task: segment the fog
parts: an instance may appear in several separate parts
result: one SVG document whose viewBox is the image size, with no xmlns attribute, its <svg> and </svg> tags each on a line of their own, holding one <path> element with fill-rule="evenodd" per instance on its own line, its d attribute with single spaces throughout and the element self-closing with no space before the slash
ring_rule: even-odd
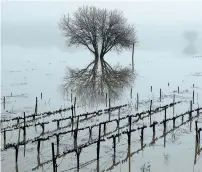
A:
<svg viewBox="0 0 202 172">
<path fill-rule="evenodd" d="M 194 45 L 199 52 L 201 51 L 202 39 L 202 1 L 176 1 L 178 2 L 170 1 L 161 2 L 159 1 L 131 1 L 125 2 L 119 1 L 117 2 L 113 1 L 109 2 L 103 1 L 104 2 L 83 1 L 81 2 L 77 1 L 73 2 L 69 1 L 63 2 L 25 2 L 3 1 L 2 6 L 2 26 L 1 30 L 2 34 L 2 45 L 5 46 L 12 45 L 26 47 L 34 47 L 47 48 L 56 47 L 62 51 L 75 52 L 77 48 L 73 47 L 69 48 L 65 45 L 65 40 L 61 35 L 60 31 L 58 28 L 58 23 L 62 15 L 68 13 L 72 14 L 79 6 L 86 5 L 94 5 L 98 7 L 110 9 L 117 9 L 122 10 L 127 18 L 129 23 L 135 25 L 139 42 L 138 49 L 147 50 L 163 50 L 183 52 L 183 49 L 187 46 L 188 42 L 184 37 L 184 32 L 189 31 L 194 31 L 198 33 L 198 37 L 194 43 Z"/>
</svg>

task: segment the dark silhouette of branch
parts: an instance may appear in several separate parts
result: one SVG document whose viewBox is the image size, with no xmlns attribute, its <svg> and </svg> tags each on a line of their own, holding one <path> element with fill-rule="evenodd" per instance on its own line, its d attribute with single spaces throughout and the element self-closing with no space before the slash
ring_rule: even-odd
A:
<svg viewBox="0 0 202 172">
<path fill-rule="evenodd" d="M 108 93 L 110 99 L 111 98 L 118 98 L 121 96 L 121 92 L 132 84 L 135 78 L 134 74 L 131 69 L 126 67 L 122 67 L 118 65 L 112 68 L 104 59 L 99 60 L 101 61 L 96 61 L 96 60 L 92 62 L 85 68 L 80 70 L 78 69 L 70 69 L 70 67 L 65 75 L 64 80 L 64 81 L 61 87 L 63 94 L 69 90 L 73 90 L 73 92 L 75 92 L 77 97 L 84 103 L 88 102 L 88 103 L 92 104 L 92 102 L 97 104 L 105 101 L 105 93 Z"/>
<path fill-rule="evenodd" d="M 66 38 L 69 46 L 75 45 L 78 46 L 80 45 L 85 47 L 94 54 L 95 58 L 103 58 L 105 54 L 112 50 L 119 52 L 123 50 L 132 48 L 132 44 L 137 42 L 136 34 L 135 31 L 134 26 L 127 24 L 127 20 L 124 16 L 122 12 L 117 10 L 111 10 L 101 9 L 94 7 L 84 6 L 79 8 L 73 15 L 71 19 L 68 15 L 64 15 L 61 19 L 59 26 L 63 34 Z"/>
</svg>

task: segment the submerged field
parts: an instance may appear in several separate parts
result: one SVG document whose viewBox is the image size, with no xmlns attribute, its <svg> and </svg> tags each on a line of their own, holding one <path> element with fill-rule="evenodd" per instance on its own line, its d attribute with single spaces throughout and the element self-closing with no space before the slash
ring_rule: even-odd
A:
<svg viewBox="0 0 202 172">
<path fill-rule="evenodd" d="M 135 62 L 136 78 L 131 88 L 123 89 L 122 95 L 117 99 L 110 100 L 110 108 L 108 98 L 107 103 L 90 105 L 90 103 L 85 105 L 77 98 L 75 109 L 70 108 L 74 103 L 74 91 L 72 103 L 70 95 L 63 95 L 60 91 L 60 86 L 66 71 L 66 67 L 77 68 L 81 69 L 88 65 L 91 61 L 91 55 L 85 52 L 69 53 L 61 52 L 55 48 L 51 49 L 22 49 L 18 47 L 2 47 L 2 54 L 1 119 L 6 121 L 1 121 L 1 155 L 2 171 L 10 172 L 15 171 L 53 171 L 51 142 L 53 141 L 55 150 L 57 169 L 58 172 L 73 171 L 77 170 L 86 172 L 93 171 L 97 171 L 97 148 L 100 144 L 99 165 L 99 171 L 129 171 L 129 165 L 131 172 L 182 172 L 198 172 L 202 171 L 202 167 L 200 163 L 202 159 L 201 155 L 197 156 L 196 164 L 194 166 L 195 144 L 195 120 L 198 120 L 198 128 L 202 127 L 202 75 L 202 58 L 201 53 L 193 57 L 180 54 L 175 52 L 135 51 Z M 114 53 L 109 54 L 104 58 L 112 67 L 119 62 L 123 66 L 129 66 L 131 62 L 131 52 L 118 55 Z M 36 97 L 38 98 L 37 111 L 38 116 L 26 118 L 26 146 L 24 146 L 23 125 L 24 127 L 23 115 L 28 116 L 35 113 L 35 107 Z M 15 162 L 16 150 L 12 144 L 19 141 L 22 145 L 19 146 L 18 163 Z M 21 127 L 20 131 L 17 120 L 9 120 L 19 116 L 23 118 L 19 122 Z M 191 116 L 186 112 L 190 111 L 190 100 L 193 103 Z M 75 133 L 78 127 L 77 143 L 75 143 Z M 8 130 L 6 133 L 6 144 L 4 141 L 4 130 Z M 156 121 L 154 133 L 152 125 Z M 5 97 L 5 110 L 4 108 L 3 97 Z M 38 154 L 39 141 L 40 139 L 40 150 Z M 100 142 L 99 139 L 99 125 L 100 127 Z M 166 127 L 162 121 L 166 120 Z M 81 149 L 80 156 L 77 155 Z M 127 155 L 130 154 L 131 158 Z"/>
</svg>

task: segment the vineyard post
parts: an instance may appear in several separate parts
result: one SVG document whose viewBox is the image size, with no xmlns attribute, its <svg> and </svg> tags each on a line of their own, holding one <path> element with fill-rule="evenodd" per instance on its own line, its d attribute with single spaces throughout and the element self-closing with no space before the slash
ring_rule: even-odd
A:
<svg viewBox="0 0 202 172">
<path fill-rule="evenodd" d="M 40 139 L 36 142 L 38 142 L 37 147 L 37 156 L 38 166 L 40 163 Z"/>
<path fill-rule="evenodd" d="M 4 149 L 6 146 L 6 130 L 4 128 Z"/>
<path fill-rule="evenodd" d="M 152 104 L 152 100 L 150 100 L 150 108 L 149 112 L 150 120 L 150 126 L 151 124 L 151 114 Z"/>
<path fill-rule="evenodd" d="M 143 151 L 143 147 L 144 135 L 144 127 L 142 127 L 141 130 L 141 148 Z"/>
<path fill-rule="evenodd" d="M 114 152 L 113 165 L 115 165 L 116 161 L 116 136 L 113 136 L 113 144 Z"/>
<path fill-rule="evenodd" d="M 80 154 L 82 149 L 81 148 L 77 148 L 76 152 L 77 158 L 77 172 L 79 172 L 79 168 L 80 160 Z"/>
<path fill-rule="evenodd" d="M 36 100 L 35 111 L 35 116 L 33 116 L 34 120 L 36 115 L 37 115 L 38 103 L 38 98 L 36 96 Z"/>
<path fill-rule="evenodd" d="M 77 149 L 77 129 L 75 129 L 74 132 L 74 149 Z"/>
<path fill-rule="evenodd" d="M 25 111 L 24 113 L 24 158 L 25 156 L 26 143 L 26 123 L 25 118 L 26 120 L 25 115 Z"/>
<path fill-rule="evenodd" d="M 18 145 L 15 146 L 16 154 L 15 158 L 16 164 L 17 166 L 18 160 L 18 149 L 19 149 Z"/>
<path fill-rule="evenodd" d="M 5 95 L 3 99 L 4 108 L 5 110 Z"/>
<path fill-rule="evenodd" d="M 190 132 L 192 128 L 192 104 L 193 106 L 192 101 L 190 101 L 190 110 L 189 114 L 190 126 Z"/>
<path fill-rule="evenodd" d="M 164 149 L 166 146 L 166 120 L 163 120 L 164 130 L 163 129 L 164 141 Z"/>
<path fill-rule="evenodd" d="M 106 92 L 106 106 L 107 108 L 107 103 L 108 105 L 107 100 L 108 99 L 107 96 L 108 97 Z"/>
<path fill-rule="evenodd" d="M 54 143 L 52 143 L 52 156 L 53 168 L 53 172 L 56 172 L 56 167 L 55 164 L 56 166 L 55 158 L 54 147 Z"/>
<path fill-rule="evenodd" d="M 111 114 L 111 108 L 110 110 L 111 106 L 111 99 L 109 97 L 109 120 L 110 122 Z"/>
<path fill-rule="evenodd" d="M 173 96 L 173 116 L 174 118 L 175 110 L 175 93 Z"/>
<path fill-rule="evenodd" d="M 193 105 L 194 103 L 195 97 L 195 93 L 193 89 Z"/>
<path fill-rule="evenodd" d="M 139 94 L 137 92 L 137 112 L 139 108 Z"/>
<path fill-rule="evenodd" d="M 127 131 L 128 139 L 128 151 L 129 165 L 129 172 L 131 172 L 131 132 L 129 131 Z"/>
<path fill-rule="evenodd" d="M 97 144 L 97 172 L 99 172 L 100 171 L 99 166 L 99 162 L 100 148 L 100 142 L 101 128 L 101 124 L 99 124 L 99 132 Z"/>
<path fill-rule="evenodd" d="M 173 117 L 173 129 L 175 129 L 175 123 L 176 117 Z"/>
<path fill-rule="evenodd" d="M 71 121 L 72 129 L 72 133 L 73 135 L 74 122 L 74 118 L 73 105 L 71 107 L 72 114 Z"/>
<path fill-rule="evenodd" d="M 74 110 L 76 107 L 76 98 L 75 96 L 74 103 Z"/>
<path fill-rule="evenodd" d="M 167 107 L 165 105 L 165 120 L 167 120 Z"/>
<path fill-rule="evenodd" d="M 160 103 L 161 101 L 162 95 L 162 91 L 160 87 Z"/>
<path fill-rule="evenodd" d="M 132 100 L 132 87 L 131 89 L 130 96 Z"/>
<path fill-rule="evenodd" d="M 59 134 L 57 134 L 56 137 L 57 149 L 57 156 L 59 153 Z"/>
<path fill-rule="evenodd" d="M 120 142 L 120 126 L 119 128 L 120 122 L 120 107 L 118 110 L 118 142 Z"/>
<path fill-rule="evenodd" d="M 73 99 L 72 89 L 71 90 L 71 104 Z"/>
<path fill-rule="evenodd" d="M 197 148 L 197 152 L 199 152 L 200 151 L 199 142 L 198 127 L 198 121 L 196 119 L 195 124 L 196 137 L 197 141 L 196 139 Z"/>
</svg>

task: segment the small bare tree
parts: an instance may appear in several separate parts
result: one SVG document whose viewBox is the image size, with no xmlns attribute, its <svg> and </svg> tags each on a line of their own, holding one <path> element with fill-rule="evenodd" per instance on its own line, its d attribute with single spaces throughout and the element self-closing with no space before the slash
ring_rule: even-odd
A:
<svg viewBox="0 0 202 172">
<path fill-rule="evenodd" d="M 118 51 L 118 53 L 125 49 L 129 49 L 132 48 L 133 44 L 137 42 L 135 30 L 132 25 L 127 24 L 127 20 L 124 16 L 122 12 L 117 10 L 111 10 L 109 11 L 105 9 L 101 9 L 94 7 L 84 6 L 79 8 L 74 14 L 72 18 L 69 17 L 69 14 L 62 17 L 59 23 L 59 27 L 64 35 L 67 39 L 68 46 L 76 45 L 77 46 L 83 46 L 87 48 L 94 55 L 96 64 L 99 60 L 103 60 L 105 54 L 112 50 Z"/>
</svg>

